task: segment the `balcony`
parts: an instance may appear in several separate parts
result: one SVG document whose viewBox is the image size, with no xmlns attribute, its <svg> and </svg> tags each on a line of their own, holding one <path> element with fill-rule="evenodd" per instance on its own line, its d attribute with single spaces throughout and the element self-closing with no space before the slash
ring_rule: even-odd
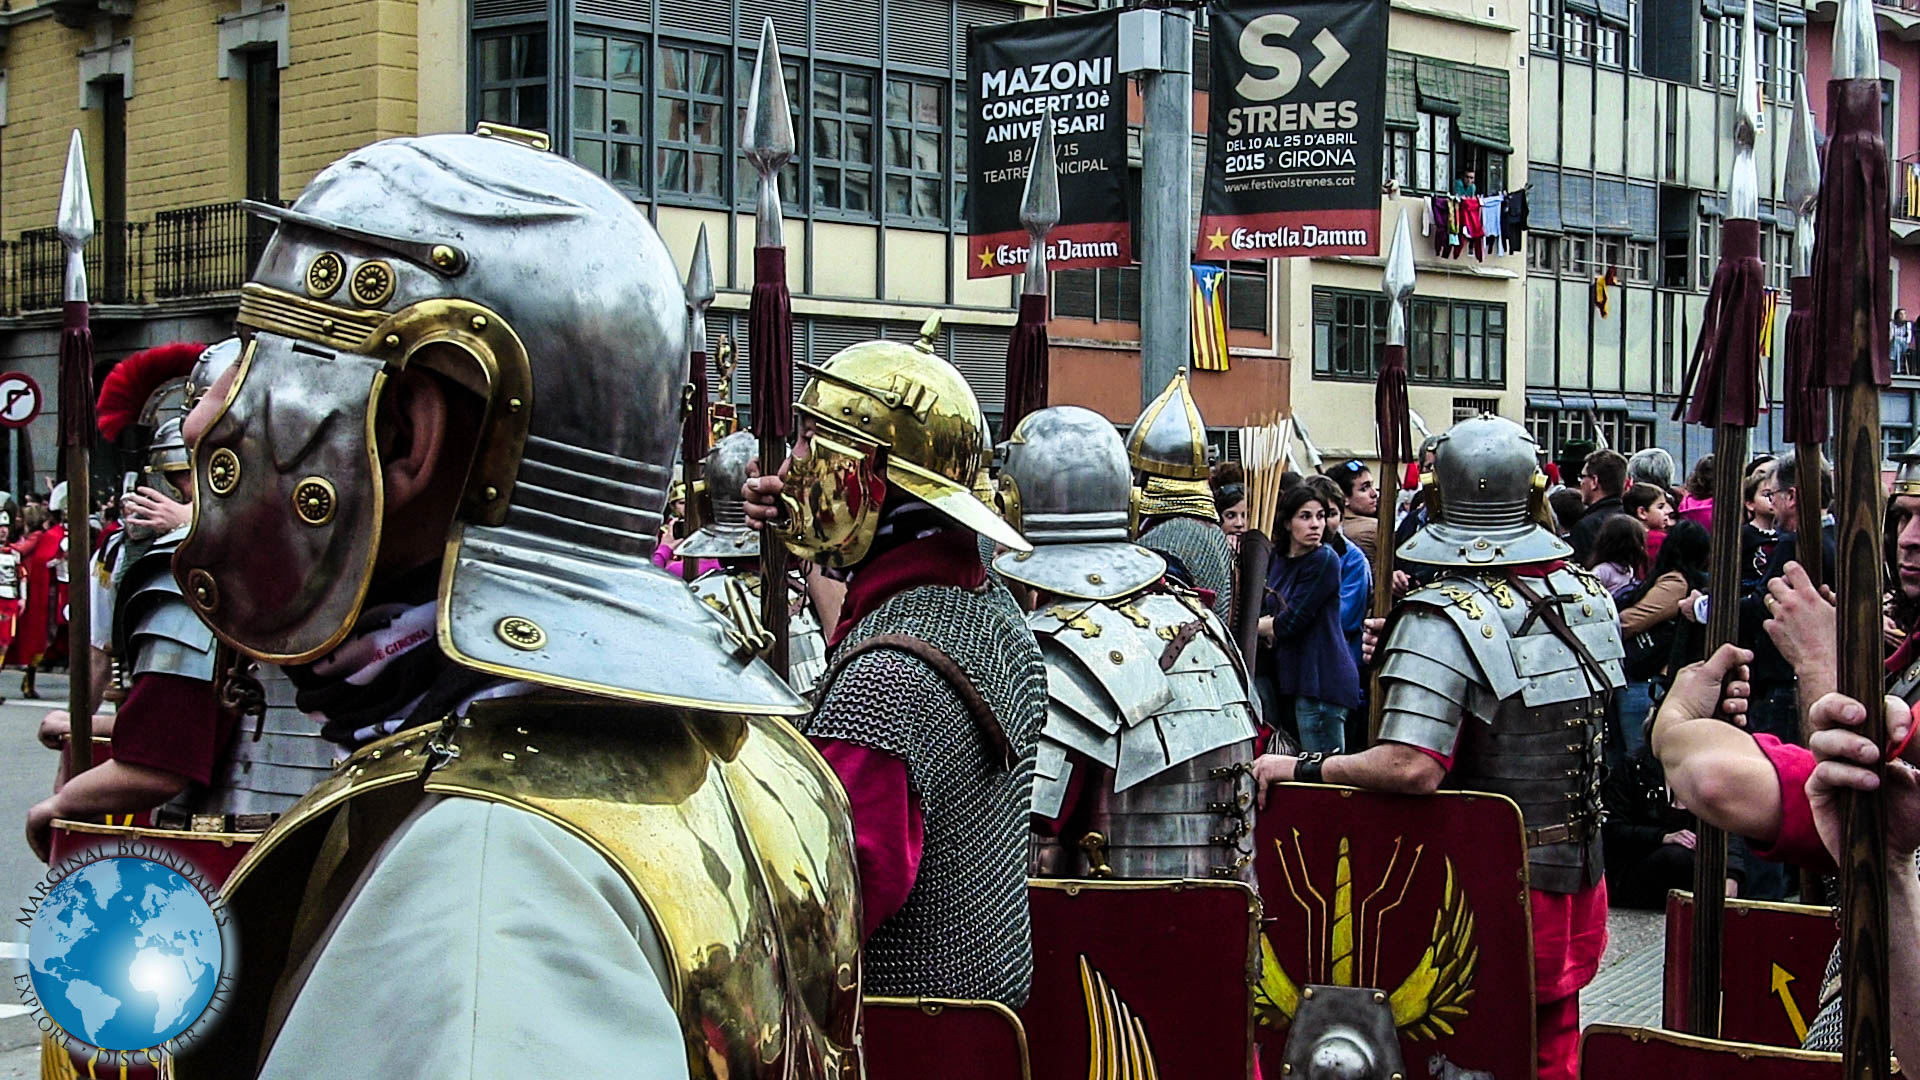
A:
<svg viewBox="0 0 1920 1080">
<path fill-rule="evenodd" d="M 217 306 L 229 304 L 256 264 L 273 226 L 247 213 L 238 201 L 155 212 L 151 222 L 102 222 L 84 250 L 91 302 L 97 307 L 161 305 L 176 309 L 200 301 Z M 21 316 L 57 309 L 62 303 L 66 254 L 54 228 L 23 231 L 17 240 L 0 241 L 0 317 Z"/>
</svg>

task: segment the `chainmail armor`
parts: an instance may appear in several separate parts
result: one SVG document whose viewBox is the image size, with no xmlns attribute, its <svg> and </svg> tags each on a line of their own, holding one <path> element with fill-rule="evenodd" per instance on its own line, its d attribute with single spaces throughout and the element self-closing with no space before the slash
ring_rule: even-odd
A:
<svg viewBox="0 0 1920 1080">
<path fill-rule="evenodd" d="M 1003 586 L 990 581 L 978 591 L 941 585 L 911 588 L 891 598 L 857 624 L 838 648 L 843 650 L 880 634 L 902 634 L 928 642 L 955 662 L 992 708 L 1012 748 L 1015 766 L 1009 771 L 987 745 L 955 690 L 926 663 L 897 648 L 877 647 L 829 670 L 816 692 L 818 705 L 805 730 L 814 739 L 838 739 L 894 755 L 904 760 L 923 807 L 925 836 L 918 875 L 903 907 L 873 931 L 865 950 L 867 994 L 993 1000 L 1017 1008 L 1028 998 L 1033 960 L 1025 875 L 1036 735 L 1045 709 L 1045 674 L 1038 648 L 1021 612 Z"/>
<path fill-rule="evenodd" d="M 1211 591 L 1214 595 L 1212 610 L 1224 626 L 1232 623 L 1232 573 L 1233 557 L 1225 534 L 1220 526 L 1182 515 L 1164 518 L 1147 527 L 1138 540 L 1139 544 L 1162 555 L 1169 562 L 1169 571 L 1177 577 L 1184 575 L 1186 584 L 1194 588 Z"/>
</svg>

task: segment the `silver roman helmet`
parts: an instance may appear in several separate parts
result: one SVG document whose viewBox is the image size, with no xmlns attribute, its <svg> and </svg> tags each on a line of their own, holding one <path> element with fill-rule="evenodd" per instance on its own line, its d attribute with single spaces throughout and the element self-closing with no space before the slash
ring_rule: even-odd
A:
<svg viewBox="0 0 1920 1080">
<path fill-rule="evenodd" d="M 1916 440 L 1900 454 L 1892 457 L 1895 467 L 1890 495 L 1895 496 L 1913 496 L 1920 495 L 1920 440 Z"/>
<path fill-rule="evenodd" d="M 1004 519 L 1035 546 L 1032 552 L 1008 552 L 996 560 L 993 568 L 1004 577 L 1068 598 L 1106 601 L 1131 594 L 1163 576 L 1167 564 L 1160 555 L 1130 542 L 1131 471 L 1125 447 L 1112 425 L 1096 412 L 1077 406 L 1054 406 L 1022 418 L 1006 445 L 1005 463 L 999 474 L 997 496 Z"/>
<path fill-rule="evenodd" d="M 242 343 L 239 337 L 230 337 L 205 347 L 186 379 L 185 398 L 181 405 L 182 416 L 191 411 L 206 394 L 224 371 L 231 367 L 240 359 L 242 352 Z"/>
<path fill-rule="evenodd" d="M 679 435 L 677 408 L 685 371 L 685 307 L 678 272 L 662 240 L 625 194 L 547 148 L 545 135 L 483 126 L 480 134 L 387 139 L 355 151 L 318 173 L 290 208 L 249 205 L 278 226 L 241 298 L 238 321 L 245 342 L 237 379 L 194 451 L 196 521 L 174 564 L 189 601 L 224 640 L 258 659 L 297 665 L 324 655 L 350 633 L 373 579 L 385 507 L 375 423 L 384 385 L 413 363 L 478 400 L 476 448 L 447 538 L 438 594 L 437 641 L 449 658 L 471 669 L 559 688 L 668 705 L 797 715 L 805 705 L 701 607 L 681 581 L 650 565 Z"/>
<path fill-rule="evenodd" d="M 1138 518 L 1170 515 L 1185 515 L 1218 522 L 1209 482 L 1209 465 L 1205 425 L 1192 394 L 1184 367 L 1158 396 L 1144 409 L 1126 439 L 1126 449 L 1132 469 L 1138 474 L 1140 491 Z"/>
<path fill-rule="evenodd" d="M 1546 483 L 1536 464 L 1537 444 L 1520 425 L 1500 417 L 1486 414 L 1460 422 L 1434 440 L 1434 486 L 1445 520 L 1432 520 L 1397 550 L 1400 558 L 1431 565 L 1494 567 L 1565 558 L 1573 554 L 1569 546 L 1538 524 Z"/>
<path fill-rule="evenodd" d="M 190 470 L 189 450 L 184 441 L 182 432 L 183 420 L 181 416 L 175 415 L 163 421 L 155 430 L 147 452 L 147 469 L 154 476 L 171 484 L 175 476 Z"/>
<path fill-rule="evenodd" d="M 748 474 L 748 466 L 758 456 L 758 440 L 751 432 L 735 432 L 719 442 L 707 455 L 702 468 L 712 519 L 681 542 L 673 551 L 676 558 L 757 558 L 760 552 L 759 533 L 748 526 L 742 493 Z"/>
</svg>

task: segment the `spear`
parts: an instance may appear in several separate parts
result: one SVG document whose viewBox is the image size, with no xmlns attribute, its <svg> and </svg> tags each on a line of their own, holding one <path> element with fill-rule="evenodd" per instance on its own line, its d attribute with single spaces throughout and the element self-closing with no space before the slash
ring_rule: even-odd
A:
<svg viewBox="0 0 1920 1080">
<path fill-rule="evenodd" d="M 1324 455 L 1312 439 L 1308 426 L 1303 418 L 1296 414 L 1293 418 L 1295 422 L 1295 432 L 1306 451 L 1310 467 L 1317 472 L 1321 470 L 1324 460 Z"/>
<path fill-rule="evenodd" d="M 1884 712 L 1878 706 L 1884 691 L 1884 641 L 1882 635 L 1882 521 L 1880 391 L 1892 382 L 1889 361 L 1890 256 L 1888 159 L 1881 126 L 1881 90 L 1875 17 L 1869 0 L 1843 0 L 1834 28 L 1828 103 L 1829 143 L 1819 205 L 1821 228 L 1813 264 L 1814 377 L 1836 392 L 1836 504 L 1837 690 L 1869 705 L 1861 734 L 1881 747 L 1888 741 Z M 1843 1075 L 1848 1080 L 1875 1080 L 1889 1075 L 1888 929 L 1884 803 L 1878 792 L 1848 792 L 1844 805 L 1846 848 L 1841 862 Z"/>
<path fill-rule="evenodd" d="M 1804 83 L 1799 80 L 1783 176 L 1783 195 L 1795 212 L 1790 280 L 1791 306 L 1785 329 L 1784 423 L 1786 439 L 1795 444 L 1795 461 L 1807 463 L 1799 468 L 1800 488 L 1815 493 L 1798 501 L 1796 530 L 1799 537 L 1821 537 L 1826 492 L 1820 491 L 1820 464 L 1829 426 L 1827 388 L 1812 378 L 1814 339 L 1812 278 L 1816 235 L 1816 210 L 1820 187 L 1820 164 L 1815 146 L 1814 123 Z M 1823 558 L 1806 558 L 1803 549 L 1801 562 L 1815 589 L 1820 587 L 1823 575 Z"/>
<path fill-rule="evenodd" d="M 1760 343 L 1764 308 L 1765 270 L 1759 254 L 1758 189 L 1755 146 L 1759 122 L 1752 0 L 1748 0 L 1743 26 L 1743 46 L 1733 129 L 1734 144 L 1719 262 L 1702 317 L 1701 332 L 1687 373 L 1690 396 L 1684 402 L 1685 421 L 1711 427 L 1716 467 L 1710 561 L 1710 613 L 1706 633 L 1708 653 L 1737 639 L 1739 618 L 1739 562 L 1741 483 L 1750 430 L 1758 418 Z M 1701 823 L 1696 830 L 1691 985 L 1687 1008 L 1687 1029 L 1694 1034 L 1717 1038 L 1720 1029 L 1726 840 L 1724 831 Z"/>
<path fill-rule="evenodd" d="M 765 18 L 746 117 L 745 157 L 758 174 L 754 284 L 750 298 L 748 336 L 753 426 L 760 443 L 759 467 L 763 475 L 774 475 L 784 462 L 793 428 L 792 315 L 787 281 L 779 173 L 794 153 L 795 141 L 780 52 L 773 21 Z M 788 676 L 789 614 L 787 551 L 781 543 L 761 544 L 762 621 L 773 640 L 767 662 L 784 678 Z"/>
<path fill-rule="evenodd" d="M 1048 109 L 1040 123 L 1032 149 L 1031 162 L 1018 218 L 1029 237 L 1029 255 L 1017 322 L 1009 339 L 1003 437 L 1011 439 L 1013 430 L 1024 416 L 1047 405 L 1049 370 L 1047 329 L 1049 282 L 1047 259 L 1047 236 L 1061 216 L 1052 114 Z"/>
<path fill-rule="evenodd" d="M 1392 608 L 1395 559 L 1393 508 L 1397 505 L 1400 465 L 1413 457 L 1407 389 L 1407 309 L 1416 281 L 1408 217 L 1402 208 L 1383 272 L 1382 288 L 1388 300 L 1387 329 L 1375 399 L 1376 425 L 1381 467 L 1377 479 L 1380 488 L 1379 535 L 1374 552 L 1374 589 L 1370 615 L 1381 620 L 1387 617 Z M 1370 742 L 1377 738 L 1383 718 L 1384 697 L 1377 669 L 1372 676 L 1369 716 Z"/>
<path fill-rule="evenodd" d="M 85 591 L 90 580 L 90 450 L 95 424 L 92 379 L 93 345 L 90 327 L 89 294 L 83 250 L 96 228 L 81 136 L 77 129 L 72 133 L 58 209 L 57 232 L 66 253 L 63 296 L 64 322 L 59 344 L 59 430 L 67 487 L 67 553 L 70 594 L 68 622 L 69 660 L 69 775 L 77 775 L 90 768 L 92 755 L 91 614 Z"/>
<path fill-rule="evenodd" d="M 710 418 L 706 370 L 708 346 L 706 311 L 715 298 L 706 225 L 701 223 L 688 271 L 685 293 L 689 316 L 689 370 L 683 421 L 682 460 L 682 479 L 689 516 L 687 527 L 691 533 L 691 512 L 695 505 L 694 492 L 696 462 L 703 459 L 708 443 Z M 682 557 L 683 577 L 690 582 L 696 577 L 696 559 Z"/>
</svg>

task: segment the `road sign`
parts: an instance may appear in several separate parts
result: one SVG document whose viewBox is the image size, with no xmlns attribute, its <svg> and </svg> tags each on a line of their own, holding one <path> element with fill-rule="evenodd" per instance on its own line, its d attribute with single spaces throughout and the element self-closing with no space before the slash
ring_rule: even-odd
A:
<svg viewBox="0 0 1920 1080">
<path fill-rule="evenodd" d="M 44 400 L 40 387 L 31 377 L 19 372 L 8 372 L 0 375 L 0 427 L 12 429 L 23 428 L 39 415 Z"/>
</svg>

